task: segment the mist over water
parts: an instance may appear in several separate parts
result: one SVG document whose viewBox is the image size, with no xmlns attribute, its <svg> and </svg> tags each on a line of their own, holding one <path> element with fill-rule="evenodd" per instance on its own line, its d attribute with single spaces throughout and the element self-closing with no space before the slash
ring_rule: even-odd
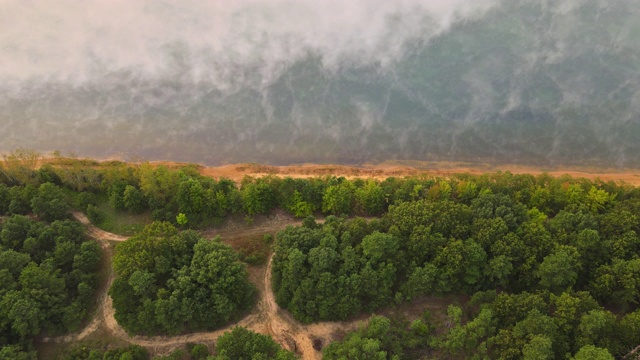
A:
<svg viewBox="0 0 640 360">
<path fill-rule="evenodd" d="M 84 156 L 165 159 L 213 164 L 250 161 L 270 163 L 325 162 L 356 163 L 394 159 L 487 161 L 550 165 L 579 164 L 610 166 L 640 166 L 640 0 L 611 1 L 597 0 L 448 0 L 368 0 L 124 1 L 0 1 L 0 152 L 20 147 L 74 152 Z"/>
</svg>

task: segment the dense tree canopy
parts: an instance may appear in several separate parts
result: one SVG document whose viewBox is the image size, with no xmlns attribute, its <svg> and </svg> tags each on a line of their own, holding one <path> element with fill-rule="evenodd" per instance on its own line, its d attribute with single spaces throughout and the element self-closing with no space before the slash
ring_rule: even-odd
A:
<svg viewBox="0 0 640 360">
<path fill-rule="evenodd" d="M 436 182 L 427 191 L 416 183 L 404 202 L 393 204 L 381 221 L 350 220 L 327 217 L 325 224 L 288 228 L 277 235 L 273 268 L 274 289 L 278 303 L 303 322 L 344 319 L 363 311 L 372 311 L 386 304 L 433 294 L 467 294 L 494 289 L 516 296 L 537 306 L 514 314 L 514 306 L 502 309 L 503 298 L 498 296 L 496 308 L 487 308 L 452 332 L 442 348 L 454 356 L 477 354 L 482 348 L 490 358 L 554 358 L 580 355 L 579 350 L 588 345 L 584 352 L 621 356 L 639 340 L 628 340 L 625 326 L 628 311 L 636 309 L 640 300 L 640 289 L 637 284 L 640 249 L 638 245 L 638 193 L 631 189 L 610 184 L 595 185 L 586 181 L 524 176 L 515 177 L 507 175 Z M 624 313 L 617 316 L 602 309 L 613 305 Z M 367 356 L 378 356 L 379 350 Z"/>
<path fill-rule="evenodd" d="M 20 358 L 29 354 L 21 354 L 22 349 L 28 349 L 30 340 L 41 333 L 58 334 L 76 329 L 85 317 L 97 285 L 97 270 L 100 260 L 100 247 L 94 242 L 86 241 L 82 226 L 78 223 L 67 220 L 54 222 L 50 224 L 37 221 L 22 215 L 14 215 L 0 223 L 0 342 L 2 358 Z"/>
</svg>

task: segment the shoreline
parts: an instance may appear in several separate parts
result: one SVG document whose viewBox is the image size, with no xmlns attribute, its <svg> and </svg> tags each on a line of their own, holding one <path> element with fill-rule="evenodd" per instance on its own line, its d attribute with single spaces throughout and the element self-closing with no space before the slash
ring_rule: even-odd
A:
<svg viewBox="0 0 640 360">
<path fill-rule="evenodd" d="M 557 178 L 566 175 L 576 178 L 585 178 L 591 180 L 622 182 L 632 185 L 640 186 L 640 168 L 624 168 L 588 166 L 543 166 L 512 164 L 498 164 L 446 161 L 392 160 L 379 163 L 350 164 L 308 163 L 285 165 L 268 165 L 256 163 L 237 163 L 212 166 L 203 164 L 165 160 L 148 161 L 143 159 L 126 161 L 118 157 L 95 158 L 87 157 L 70 157 L 62 156 L 57 159 L 67 160 L 88 161 L 103 163 L 116 161 L 133 165 L 147 163 L 154 165 L 165 165 L 170 167 L 195 166 L 202 175 L 214 178 L 227 178 L 235 181 L 239 181 L 246 176 L 259 177 L 271 175 L 281 177 L 306 178 L 322 176 L 343 176 L 349 179 L 359 178 L 383 180 L 389 177 L 422 176 L 447 177 L 453 175 L 467 173 L 473 175 L 501 172 L 509 172 L 515 175 L 524 174 L 539 175 L 545 173 Z M 55 162 L 56 157 L 49 155 L 44 155 L 41 159 L 43 163 Z"/>
</svg>

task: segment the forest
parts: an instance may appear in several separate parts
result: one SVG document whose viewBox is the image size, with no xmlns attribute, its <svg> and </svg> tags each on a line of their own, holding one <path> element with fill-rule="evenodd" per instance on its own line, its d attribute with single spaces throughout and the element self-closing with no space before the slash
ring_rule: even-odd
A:
<svg viewBox="0 0 640 360">
<path fill-rule="evenodd" d="M 203 176 L 198 165 L 169 165 L 76 159 L 58 155 L 44 159 L 36 152 L 20 149 L 6 155 L 0 170 L 0 359 L 34 359 L 42 338 L 71 333 L 81 328 L 93 315 L 101 277 L 99 269 L 106 254 L 71 213 L 85 213 L 95 226 L 131 237 L 116 245 L 112 263 L 115 279 L 109 289 L 117 322 L 130 335 L 174 335 L 213 330 L 233 325 L 256 306 L 257 291 L 247 269 L 263 266 L 254 253 L 237 251 L 220 237 L 206 237 L 206 232 L 236 218 L 249 227 L 254 221 L 281 213 L 300 221 L 278 232 L 267 251 L 273 252 L 271 289 L 279 306 L 303 324 L 370 317 L 354 330 L 324 346 L 322 356 L 327 359 L 422 359 L 426 358 L 475 359 L 600 359 L 631 358 L 640 345 L 640 190 L 628 184 L 575 178 L 494 173 L 477 176 L 465 174 L 442 178 L 423 176 L 387 178 L 383 180 L 329 176 L 302 178 L 267 176 L 234 181 Z M 268 336 L 234 326 L 211 347 L 194 344 L 163 357 L 136 346 L 99 349 L 78 344 L 64 351 L 60 359 L 172 358 L 177 359 L 288 359 L 297 357 Z M 132 227 L 117 227 L 117 214 L 128 214 L 142 221 Z M 401 315 L 403 307 L 423 303 L 420 313 L 411 317 Z M 426 307 L 433 298 L 445 304 L 435 308 Z"/>
</svg>

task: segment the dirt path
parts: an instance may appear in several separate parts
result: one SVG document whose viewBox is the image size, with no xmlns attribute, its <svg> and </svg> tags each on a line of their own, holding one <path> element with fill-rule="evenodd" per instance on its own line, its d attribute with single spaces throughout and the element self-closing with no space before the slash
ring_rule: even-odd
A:
<svg viewBox="0 0 640 360">
<path fill-rule="evenodd" d="M 105 257 L 104 261 L 110 264 L 108 278 L 98 291 L 98 307 L 91 321 L 82 330 L 65 336 L 50 338 L 44 338 L 42 342 L 55 342 L 60 343 L 77 342 L 85 338 L 100 328 L 104 329 L 112 335 L 130 343 L 144 346 L 155 354 L 163 355 L 168 353 L 177 347 L 189 343 L 199 343 L 212 344 L 215 339 L 235 326 L 243 326 L 257 332 L 270 335 L 277 342 L 286 349 L 297 352 L 304 359 L 314 360 L 321 359 L 321 352 L 313 348 L 313 340 L 323 345 L 327 344 L 333 340 L 334 334 L 351 330 L 357 326 L 359 321 L 343 322 L 328 322 L 309 325 L 303 325 L 298 322 L 287 312 L 279 308 L 276 303 L 271 284 L 272 254 L 257 286 L 259 290 L 259 297 L 256 304 L 250 313 L 237 322 L 215 331 L 194 333 L 176 336 L 129 336 L 114 318 L 115 311 L 108 290 L 114 278 L 114 273 L 111 265 L 115 246 L 111 242 L 122 242 L 128 238 L 101 230 L 92 225 L 86 216 L 79 212 L 73 212 L 73 217 L 87 227 L 87 233 L 99 243 L 104 251 Z M 235 236 L 251 234 L 272 232 L 278 230 L 272 227 L 262 227 L 234 233 Z M 281 229 L 288 225 L 297 225 L 301 222 L 292 220 L 288 223 L 278 225 Z"/>
<path fill-rule="evenodd" d="M 85 214 L 77 211 L 73 211 L 72 214 L 75 219 L 85 225 L 86 227 L 87 234 L 93 238 L 101 242 L 101 246 L 104 240 L 107 240 L 121 242 L 127 240 L 128 238 L 108 232 L 102 230 L 92 225 L 90 221 Z"/>
<path fill-rule="evenodd" d="M 633 359 L 632 356 L 635 356 L 635 359 L 640 359 L 640 345 L 639 345 L 623 357 L 623 359 Z"/>
<path fill-rule="evenodd" d="M 112 305 L 111 299 L 108 295 L 108 290 L 113 282 L 114 276 L 113 269 L 111 265 L 114 251 L 112 244 L 108 241 L 122 242 L 128 238 L 101 230 L 91 224 L 86 215 L 80 212 L 74 211 L 71 213 L 76 220 L 85 225 L 87 234 L 96 240 L 103 250 L 104 260 L 109 265 L 107 281 L 98 288 L 98 305 L 95 314 L 89 323 L 82 329 L 77 332 L 60 337 L 50 338 L 44 338 L 43 342 L 76 342 L 82 340 L 102 326 L 106 325 L 107 328 L 117 336 L 120 332 L 126 336 L 126 333 L 118 325 L 113 317 L 114 311 Z"/>
</svg>

